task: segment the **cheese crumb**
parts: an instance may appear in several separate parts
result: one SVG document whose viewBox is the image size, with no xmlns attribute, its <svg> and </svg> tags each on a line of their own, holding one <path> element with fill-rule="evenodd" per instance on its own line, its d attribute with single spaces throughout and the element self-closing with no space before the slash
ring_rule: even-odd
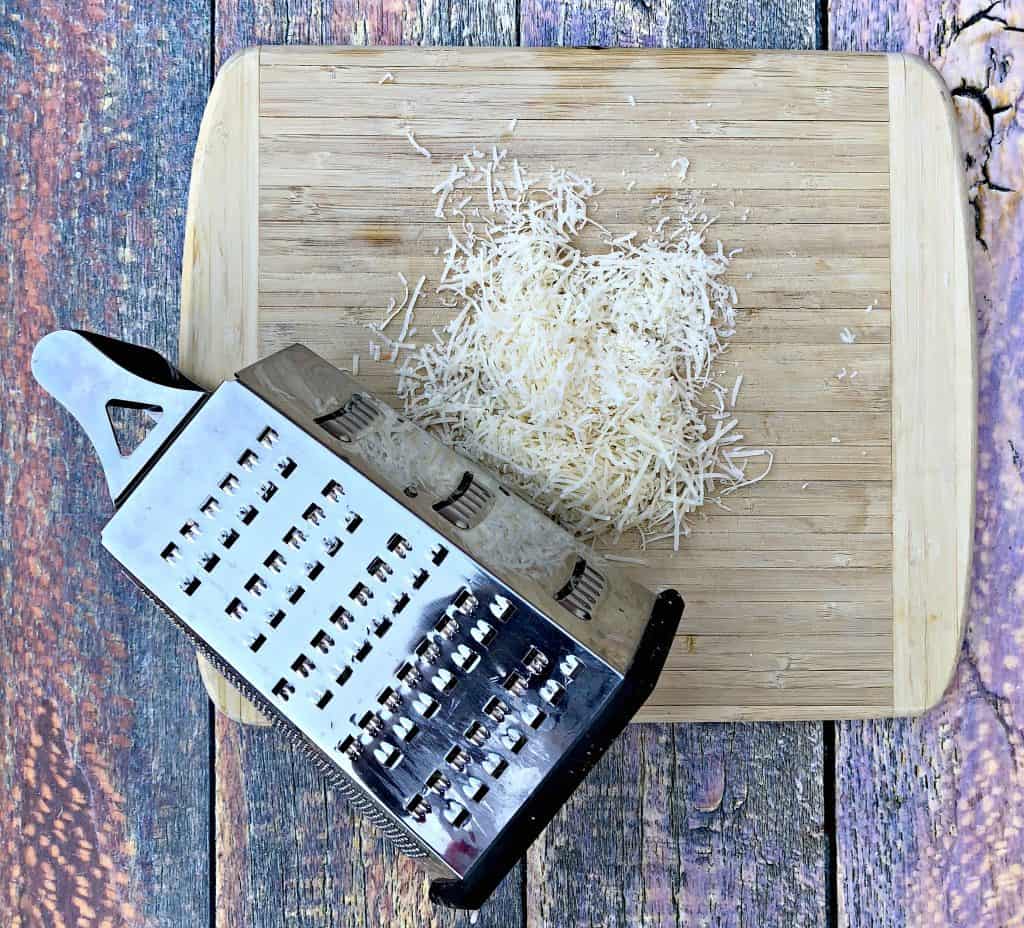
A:
<svg viewBox="0 0 1024 928">
<path fill-rule="evenodd" d="M 382 84 L 394 82 L 395 79 L 392 73 L 389 71 L 383 75 L 377 83 L 382 85 Z"/>
<path fill-rule="evenodd" d="M 685 180 L 687 175 L 690 163 L 688 158 L 684 157 L 680 157 L 672 161 L 670 166 L 674 168 L 678 166 L 679 178 L 681 180 Z"/>
<path fill-rule="evenodd" d="M 839 333 L 841 341 L 846 344 L 853 344 L 856 340 L 856 335 L 849 328 L 845 327 Z"/>
<path fill-rule="evenodd" d="M 417 142 L 411 126 L 406 125 L 404 128 L 405 136 L 414 149 L 420 154 L 428 160 L 432 158 L 431 152 Z"/>
</svg>

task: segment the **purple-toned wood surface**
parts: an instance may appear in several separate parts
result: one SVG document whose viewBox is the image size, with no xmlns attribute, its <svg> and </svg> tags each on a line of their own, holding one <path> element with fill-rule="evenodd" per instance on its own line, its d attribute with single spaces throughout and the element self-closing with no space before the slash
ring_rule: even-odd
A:
<svg viewBox="0 0 1024 928">
<path fill-rule="evenodd" d="M 191 649 L 100 550 L 99 531 L 113 507 L 90 445 L 72 420 L 33 383 L 28 363 L 35 340 L 54 328 L 80 325 L 173 350 L 187 169 L 209 80 L 208 12 L 205 2 L 75 3 L 16 0 L 0 5 L 0 454 L 0 923 L 5 928 L 100 928 L 205 924 L 209 907 L 207 887 L 209 708 L 192 668 Z"/>
<path fill-rule="evenodd" d="M 953 94 L 958 114 L 976 224 L 975 266 L 979 340 L 979 461 L 974 575 L 965 646 L 951 690 L 938 708 L 917 721 L 846 723 L 838 728 L 837 799 L 839 872 L 842 907 L 839 923 L 854 926 L 897 925 L 990 928 L 1024 924 L 1024 448 L 1024 210 L 1024 2 L 861 2 L 843 0 L 831 4 L 830 44 L 833 48 L 906 50 L 929 58 L 940 70 Z"/>
</svg>

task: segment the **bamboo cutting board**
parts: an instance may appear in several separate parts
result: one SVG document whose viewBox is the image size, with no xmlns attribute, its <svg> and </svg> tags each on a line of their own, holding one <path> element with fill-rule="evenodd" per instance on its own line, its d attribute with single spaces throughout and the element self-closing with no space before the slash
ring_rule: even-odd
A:
<svg viewBox="0 0 1024 928">
<path fill-rule="evenodd" d="M 650 198 L 682 187 L 701 192 L 725 248 L 742 248 L 729 273 L 742 309 L 721 382 L 744 376 L 737 412 L 747 444 L 774 448 L 776 465 L 766 480 L 731 497 L 729 513 L 712 507 L 679 553 L 657 546 L 634 574 L 652 587 L 675 586 L 688 602 L 676 647 L 643 718 L 663 720 L 779 719 L 877 716 L 921 711 L 941 698 L 958 654 L 969 575 L 974 493 L 976 377 L 967 202 L 949 95 L 935 73 L 918 59 L 901 56 L 682 51 L 488 49 L 340 49 L 292 48 L 249 49 L 224 66 L 208 104 L 194 161 L 183 270 L 181 357 L 184 371 L 210 386 L 261 356 L 299 340 L 342 367 L 359 353 L 361 379 L 376 392 L 394 395 L 395 368 L 370 361 L 365 330 L 398 291 L 397 273 L 437 280 L 445 229 L 430 191 L 465 150 L 496 144 L 538 172 L 555 163 L 593 177 L 603 188 L 597 218 L 614 230 L 644 229 L 658 218 Z M 446 321 L 446 311 L 429 289 L 416 312 L 421 332 Z M 249 717 L 245 705 L 204 667 L 218 702 L 234 716 Z M 681 155 L 691 160 L 686 181 L 673 180 L 668 163 Z M 404 137 L 407 124 L 434 157 L 423 159 Z M 857 335 L 853 345 L 840 340 L 844 326 Z"/>
</svg>

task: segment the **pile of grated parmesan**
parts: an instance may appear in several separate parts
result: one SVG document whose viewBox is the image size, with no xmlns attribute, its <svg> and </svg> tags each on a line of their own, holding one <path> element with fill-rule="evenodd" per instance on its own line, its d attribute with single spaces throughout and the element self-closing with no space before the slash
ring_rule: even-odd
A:
<svg viewBox="0 0 1024 928">
<path fill-rule="evenodd" d="M 636 530 L 646 542 L 670 537 L 677 548 L 699 506 L 763 478 L 772 462 L 770 450 L 744 448 L 732 410 L 742 377 L 729 395 L 712 380 L 711 366 L 726 347 L 735 323 L 735 292 L 721 280 L 731 256 L 705 247 L 704 232 L 683 213 L 668 230 L 662 221 L 646 240 L 633 234 L 614 237 L 587 215 L 597 194 L 592 180 L 555 168 L 539 179 L 530 179 L 523 167 L 496 154 L 479 164 L 467 157 L 435 191 L 442 193 L 438 214 L 457 189 L 477 182 L 486 205 L 474 211 L 475 223 L 462 211 L 470 198 L 459 198 L 460 228 L 450 229 L 444 269 L 436 288 L 443 300 L 455 299 L 456 317 L 429 342 L 407 353 L 399 375 L 399 392 L 408 415 L 472 458 L 489 464 L 569 528 L 592 540 Z M 584 251 L 577 238 L 589 228 L 604 233 L 603 249 Z"/>
</svg>

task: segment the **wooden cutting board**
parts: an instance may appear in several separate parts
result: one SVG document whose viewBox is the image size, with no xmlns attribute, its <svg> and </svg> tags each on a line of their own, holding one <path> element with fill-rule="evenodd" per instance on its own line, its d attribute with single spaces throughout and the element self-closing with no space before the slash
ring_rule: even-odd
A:
<svg viewBox="0 0 1024 928">
<path fill-rule="evenodd" d="M 903 56 L 685 51 L 488 49 L 340 49 L 292 48 L 249 49 L 224 66 L 206 109 L 193 170 L 183 271 L 181 353 L 184 371 L 209 386 L 271 351 L 298 340 L 345 368 L 360 353 L 360 377 L 372 390 L 394 396 L 395 368 L 369 360 L 364 322 L 379 319 L 403 274 L 437 279 L 445 227 L 430 191 L 465 150 L 496 144 L 538 171 L 556 163 L 592 177 L 604 188 L 597 217 L 615 230 L 645 229 L 658 215 L 651 198 L 678 188 L 668 164 L 681 155 L 691 160 L 684 187 L 701 192 L 725 247 L 742 249 L 728 275 L 743 307 L 722 382 L 744 373 L 737 411 L 748 444 L 774 448 L 775 465 L 767 480 L 732 497 L 729 512 L 711 508 L 678 554 L 658 545 L 633 573 L 652 587 L 677 586 L 688 602 L 676 647 L 643 718 L 665 720 L 779 719 L 876 716 L 920 711 L 940 698 L 958 655 L 969 576 L 974 497 L 976 373 L 967 201 L 950 97 L 936 74 L 918 59 Z M 416 318 L 422 332 L 445 320 L 447 311 L 428 288 Z M 244 706 L 205 668 L 219 704 L 248 719 Z M 408 124 L 433 158 L 418 155 L 403 133 Z M 844 326 L 857 335 L 852 345 L 839 338 Z"/>
</svg>

